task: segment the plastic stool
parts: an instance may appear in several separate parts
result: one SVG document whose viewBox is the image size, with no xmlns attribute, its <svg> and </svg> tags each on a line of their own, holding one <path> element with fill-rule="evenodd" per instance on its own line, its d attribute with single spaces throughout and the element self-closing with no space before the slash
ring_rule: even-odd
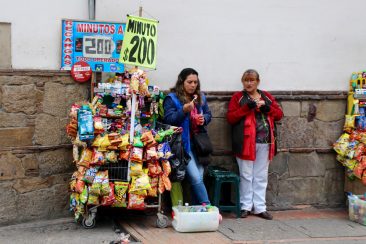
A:
<svg viewBox="0 0 366 244">
<path fill-rule="evenodd" d="M 213 195 L 212 204 L 217 207 L 222 211 L 228 211 L 235 212 L 238 218 L 240 217 L 240 212 L 241 208 L 240 207 L 239 184 L 239 176 L 234 173 L 218 167 L 214 167 L 210 166 L 208 170 L 208 172 L 209 176 L 213 178 L 214 182 L 213 187 L 214 187 L 214 191 Z M 221 190 L 223 182 L 224 183 L 230 183 L 233 187 L 235 190 L 235 197 L 236 197 L 234 205 L 220 205 L 221 194 Z"/>
</svg>

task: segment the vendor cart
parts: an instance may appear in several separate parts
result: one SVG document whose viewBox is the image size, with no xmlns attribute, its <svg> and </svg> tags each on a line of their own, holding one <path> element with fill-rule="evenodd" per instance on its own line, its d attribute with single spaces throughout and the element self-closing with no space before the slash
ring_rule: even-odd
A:
<svg viewBox="0 0 366 244">
<path fill-rule="evenodd" d="M 144 79 L 146 75 L 143 71 L 136 68 L 122 74 L 117 74 L 113 77 L 104 78 L 100 75 L 93 74 L 91 90 L 92 97 L 91 102 L 72 106 L 71 121 L 67 127 L 67 131 L 73 142 L 74 154 L 74 160 L 78 169 L 73 175 L 70 185 L 71 194 L 70 201 L 70 207 L 74 211 L 76 220 L 81 222 L 82 226 L 87 229 L 95 227 L 97 210 L 100 206 L 125 207 L 129 209 L 140 210 L 157 209 L 157 215 L 156 226 L 164 229 L 168 224 L 168 218 L 163 213 L 161 207 L 161 194 L 166 190 L 170 190 L 169 179 L 170 168 L 168 159 L 171 154 L 167 145 L 170 135 L 182 132 L 178 130 L 171 129 L 164 131 L 155 129 L 155 123 L 158 112 L 157 105 L 159 97 L 159 88 L 152 86 L 147 86 Z M 155 197 L 155 201 L 144 201 Z M 77 126 L 77 133 L 72 129 Z M 124 186 L 118 189 L 117 184 Z"/>
</svg>

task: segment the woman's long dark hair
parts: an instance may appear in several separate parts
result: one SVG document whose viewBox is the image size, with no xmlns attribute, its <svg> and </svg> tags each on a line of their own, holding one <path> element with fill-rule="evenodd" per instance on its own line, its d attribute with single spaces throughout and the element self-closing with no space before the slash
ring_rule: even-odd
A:
<svg viewBox="0 0 366 244">
<path fill-rule="evenodd" d="M 202 101 L 201 97 L 200 86 L 200 81 L 198 77 L 198 81 L 196 89 L 194 93 L 191 97 L 186 97 L 186 95 L 184 89 L 184 82 L 187 78 L 188 76 L 193 74 L 198 76 L 198 72 L 192 68 L 185 68 L 179 73 L 178 78 L 176 84 L 174 88 L 171 88 L 171 92 L 175 92 L 179 100 L 184 104 L 189 102 L 192 101 L 193 97 L 194 94 L 198 96 L 196 101 L 200 106 Z"/>
</svg>

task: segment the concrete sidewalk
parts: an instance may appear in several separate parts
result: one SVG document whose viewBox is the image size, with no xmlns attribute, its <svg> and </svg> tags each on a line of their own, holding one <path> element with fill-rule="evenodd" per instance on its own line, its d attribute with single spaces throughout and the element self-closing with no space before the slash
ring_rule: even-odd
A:
<svg viewBox="0 0 366 244">
<path fill-rule="evenodd" d="M 181 233 L 175 232 L 171 226 L 165 229 L 154 229 L 154 217 L 150 217 L 142 219 L 128 220 L 121 222 L 122 226 L 129 232 L 144 243 L 187 243 L 191 244 L 196 243 L 249 243 L 253 244 L 284 243 L 288 244 L 293 243 L 306 244 L 310 243 L 313 244 L 318 243 L 325 244 L 329 243 L 356 244 L 366 243 L 366 227 L 354 222 L 349 221 L 347 211 L 343 209 L 325 209 L 321 210 L 312 208 L 305 208 L 307 209 L 270 212 L 274 215 L 274 220 L 268 221 L 252 215 L 244 219 L 238 219 L 232 214 L 224 214 L 224 218 L 217 232 L 195 233 Z"/>
<path fill-rule="evenodd" d="M 343 209 L 323 209 L 306 208 L 299 210 L 273 211 L 274 220 L 270 221 L 253 216 L 243 219 L 237 219 L 234 214 L 226 213 L 218 231 L 214 232 L 192 233 L 178 233 L 169 225 L 166 229 L 155 228 L 156 215 L 148 216 L 140 214 L 131 214 L 116 216 L 100 216 L 94 229 L 87 230 L 79 225 L 74 223 L 72 217 L 46 221 L 40 221 L 4 227 L 0 227 L 0 243 L 76 243 L 80 244 L 95 243 L 110 243 L 120 238 L 115 229 L 119 229 L 124 233 L 128 232 L 136 239 L 131 242 L 162 244 L 166 243 L 181 244 L 187 243 L 191 244 L 198 243 L 202 244 L 209 243 L 244 243 L 257 244 L 274 243 L 325 244 L 332 243 L 341 244 L 366 243 L 366 227 L 348 220 L 348 212 Z"/>
</svg>

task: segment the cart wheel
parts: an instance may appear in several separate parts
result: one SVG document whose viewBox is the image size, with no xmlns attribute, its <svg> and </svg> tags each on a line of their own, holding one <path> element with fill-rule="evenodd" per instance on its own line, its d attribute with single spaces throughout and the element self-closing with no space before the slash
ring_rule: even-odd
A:
<svg viewBox="0 0 366 244">
<path fill-rule="evenodd" d="M 84 217 L 82 221 L 82 226 L 86 229 L 91 229 L 95 227 L 96 223 L 96 222 L 95 218 L 94 218 L 90 216 L 87 218 Z"/>
<path fill-rule="evenodd" d="M 168 224 L 168 217 L 164 215 L 161 215 L 157 218 L 156 223 L 157 227 L 160 228 L 166 228 Z"/>
</svg>

